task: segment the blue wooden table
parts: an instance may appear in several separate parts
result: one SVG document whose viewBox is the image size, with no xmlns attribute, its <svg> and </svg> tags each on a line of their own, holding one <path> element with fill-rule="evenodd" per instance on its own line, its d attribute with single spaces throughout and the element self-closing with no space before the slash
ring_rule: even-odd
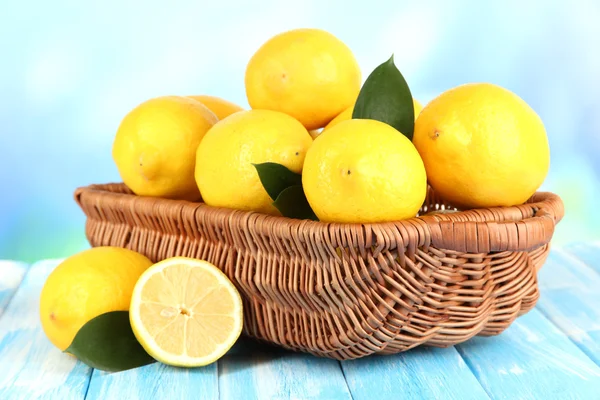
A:
<svg viewBox="0 0 600 400">
<path fill-rule="evenodd" d="M 30 266 L 12 261 L 0 261 L 0 400 L 49 398 L 54 399 L 229 399 L 410 399 L 600 399 L 600 243 L 573 245 L 553 250 L 539 274 L 541 297 L 536 308 L 516 321 L 501 335 L 490 338 L 478 337 L 458 346 L 443 349 L 419 348 L 394 356 L 379 356 L 343 362 L 290 352 L 242 338 L 225 357 L 210 366 L 196 369 L 178 369 L 157 363 L 133 370 L 111 374 L 92 369 L 54 348 L 41 330 L 38 314 L 39 293 L 47 275 L 61 260 L 41 261 Z"/>
</svg>

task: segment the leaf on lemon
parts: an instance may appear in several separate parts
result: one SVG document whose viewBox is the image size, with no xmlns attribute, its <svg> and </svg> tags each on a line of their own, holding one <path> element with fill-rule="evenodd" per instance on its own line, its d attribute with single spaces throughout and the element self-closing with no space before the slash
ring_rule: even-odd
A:
<svg viewBox="0 0 600 400">
<path fill-rule="evenodd" d="M 292 171 L 283 165 L 271 162 L 257 164 L 253 164 L 257 171 L 262 184 L 266 191 L 273 201 L 273 205 L 280 211 L 283 216 L 291 218 L 318 220 L 315 214 L 309 205 L 302 187 L 302 175 Z"/>
<path fill-rule="evenodd" d="M 131 328 L 128 311 L 115 311 L 102 314 L 89 321 L 79 330 L 70 346 L 64 351 L 70 353 L 89 366 L 101 370 L 112 372 L 117 372 L 142 366 L 155 362 L 146 352 L 136 339 Z"/>
<path fill-rule="evenodd" d="M 307 201 L 305 194 L 301 185 L 294 185 L 296 186 L 291 186 L 282 191 L 273 204 L 281 213 L 282 215 L 290 218 L 303 219 L 308 219 L 318 221 L 318 219 Z"/>
<path fill-rule="evenodd" d="M 297 185 L 301 185 L 302 178 L 301 174 L 298 174 L 290 170 L 283 165 L 271 162 L 265 162 L 267 163 L 253 164 L 257 171 L 262 184 L 266 191 L 273 201 L 277 201 L 276 200 L 282 191 L 291 186 Z"/>
<path fill-rule="evenodd" d="M 352 119 L 372 119 L 387 123 L 398 130 L 412 141 L 414 126 L 414 107 L 411 93 L 408 84 L 396 66 L 392 55 L 389 60 L 376 67 L 368 77 L 361 89 L 352 114 Z"/>
</svg>

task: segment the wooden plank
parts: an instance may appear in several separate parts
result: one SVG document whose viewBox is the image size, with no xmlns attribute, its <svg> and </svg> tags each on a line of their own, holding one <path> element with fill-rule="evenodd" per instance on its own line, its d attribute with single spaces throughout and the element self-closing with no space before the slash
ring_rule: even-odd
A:
<svg viewBox="0 0 600 400">
<path fill-rule="evenodd" d="M 6 307 L 21 283 L 27 269 L 27 265 L 23 263 L 17 262 L 0 260 L 0 316 L 2 315 Z"/>
<path fill-rule="evenodd" d="M 593 269 L 598 273 L 600 273 L 600 242 L 577 242 L 564 247 L 564 250 L 584 262 L 588 266 Z"/>
<path fill-rule="evenodd" d="M 249 339 L 242 339 L 228 354 L 219 361 L 219 384 L 220 398 L 224 400 L 279 399 L 351 399 L 339 362 L 335 360 L 315 357 L 307 354 L 291 352 L 278 348 L 262 344 Z"/>
<path fill-rule="evenodd" d="M 205 367 L 192 369 L 176 368 L 157 363 L 142 367 L 117 373 L 109 373 L 97 370 L 93 373 L 86 399 L 183 399 L 205 399 L 210 400 L 219 398 L 218 389 L 217 363 Z"/>
<path fill-rule="evenodd" d="M 41 329 L 39 317 L 39 294 L 47 276 L 58 264 L 60 260 L 37 262 L 28 271 L 23 281 L 0 319 L 0 380 L 0 399 L 19 399 L 23 398 L 48 399 L 84 399 L 91 373 L 91 369 L 70 356 L 63 353 L 50 343 Z"/>
<path fill-rule="evenodd" d="M 600 273 L 582 260 L 586 257 L 593 262 L 591 253 L 582 251 L 578 252 L 575 257 L 573 251 L 567 252 L 559 248 L 551 251 L 546 262 L 538 272 L 539 283 L 541 289 L 577 288 L 586 293 L 591 293 L 596 291 L 600 282 Z"/>
<path fill-rule="evenodd" d="M 399 354 L 387 356 L 374 356 L 355 360 L 345 361 L 341 363 L 346 379 L 354 400 L 383 399 L 399 398 L 406 399 L 488 399 L 488 396 L 462 358 L 454 348 L 446 348 L 442 349 L 426 347 L 418 347 L 412 350 Z"/>
<path fill-rule="evenodd" d="M 540 272 L 541 297 L 538 303 L 538 309 L 564 333 L 589 357 L 598 365 L 600 365 L 600 292 L 600 275 L 593 271 L 588 265 L 588 260 L 600 264 L 596 257 L 600 257 L 600 247 L 595 247 L 583 245 L 571 248 L 569 252 L 556 250 L 551 253 L 546 263 Z M 559 288 L 548 286 L 545 282 L 570 273 L 571 279 Z M 570 253 L 577 250 L 577 254 Z M 582 259 L 586 260 L 585 264 Z"/>
<path fill-rule="evenodd" d="M 477 337 L 456 347 L 489 395 L 494 399 L 587 399 L 598 398 L 600 385 L 600 368 L 588 357 L 555 326 L 538 311 L 534 309 L 527 314 L 519 318 L 502 334 L 490 338 Z"/>
</svg>

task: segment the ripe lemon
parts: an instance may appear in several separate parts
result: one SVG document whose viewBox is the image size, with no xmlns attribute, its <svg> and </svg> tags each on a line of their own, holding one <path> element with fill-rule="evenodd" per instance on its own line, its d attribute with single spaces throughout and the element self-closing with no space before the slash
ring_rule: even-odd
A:
<svg viewBox="0 0 600 400">
<path fill-rule="evenodd" d="M 352 119 L 352 115 L 354 108 L 354 104 L 353 104 L 347 108 L 339 114 L 324 127 L 323 130 L 324 131 L 331 129 L 334 126 L 343 121 L 349 120 Z"/>
<path fill-rule="evenodd" d="M 84 251 L 67 258 L 50 273 L 41 291 L 40 304 L 40 317 L 43 330 L 51 342 L 61 350 L 65 350 L 72 342 L 76 334 L 84 324 L 98 315 L 112 311 L 128 311 L 132 291 L 137 280 L 144 271 L 152 265 L 151 261 L 143 255 L 126 249 L 113 247 L 96 247 Z"/>
<path fill-rule="evenodd" d="M 187 96 L 193 99 L 198 101 L 204 105 L 211 111 L 215 114 L 218 119 L 221 120 L 234 113 L 243 110 L 243 108 L 231 102 L 221 98 L 213 96 L 205 95 L 197 95 L 193 96 Z"/>
<path fill-rule="evenodd" d="M 422 104 L 417 100 L 413 98 L 414 116 L 415 122 L 423 108 Z"/>
<path fill-rule="evenodd" d="M 425 200 L 427 185 L 424 165 L 417 151 L 409 139 L 392 127 L 379 121 L 364 119 L 351 119 L 338 124 L 319 137 L 308 150 L 304 165 L 302 181 L 307 200 L 319 219 L 326 222 L 364 223 L 400 220 L 415 216 Z"/>
<path fill-rule="evenodd" d="M 200 197 L 194 178 L 195 152 L 206 131 L 217 121 L 217 117 L 205 106 L 197 101 L 186 97 L 166 96 L 149 100 L 141 104 L 128 113 L 119 126 L 114 142 L 112 152 L 114 161 L 125 184 L 135 193 L 142 196 L 151 196 L 175 199 L 196 200 Z"/>
<path fill-rule="evenodd" d="M 250 106 L 255 109 L 268 109 L 283 112 L 296 118 L 309 130 L 321 128 L 342 111 L 354 103 L 360 90 L 362 75 L 357 62 L 352 52 L 345 44 L 332 34 L 318 29 L 296 29 L 276 35 L 261 46 L 248 63 L 245 76 L 246 93 Z"/>
<path fill-rule="evenodd" d="M 448 201 L 461 208 L 504 206 L 522 204 L 541 186 L 548 172 L 550 160 L 549 146 L 544 125 L 534 110 L 515 94 L 499 86 L 487 83 L 465 84 L 442 93 L 424 108 L 416 122 L 413 141 L 424 161 L 430 183 L 437 193 Z"/>
<path fill-rule="evenodd" d="M 236 113 L 215 125 L 206 135 L 198 148 L 195 174 L 197 183 L 205 203 L 212 206 L 257 211 L 275 215 L 279 214 L 261 183 L 257 172 L 253 164 L 268 162 L 278 163 L 297 173 L 301 172 L 306 151 L 312 143 L 312 139 L 305 128 L 297 120 L 283 113 L 267 110 L 249 110 Z"/>
<path fill-rule="evenodd" d="M 148 269 L 140 278 L 135 286 L 131 299 L 130 314 L 130 322 L 136 338 L 148 353 L 157 360 L 170 365 L 190 367 L 204 366 L 217 360 L 229 350 L 240 336 L 243 326 L 243 309 L 240 294 L 225 274 L 215 266 L 204 261 L 180 257 L 174 257 L 160 262 Z"/>
<path fill-rule="evenodd" d="M 352 105 L 339 114 L 332 120 L 329 122 L 323 130 L 324 131 L 336 125 L 340 122 L 351 119 L 354 108 L 354 105 Z M 414 98 L 413 101 L 415 120 L 415 122 L 423 106 Z"/>
</svg>

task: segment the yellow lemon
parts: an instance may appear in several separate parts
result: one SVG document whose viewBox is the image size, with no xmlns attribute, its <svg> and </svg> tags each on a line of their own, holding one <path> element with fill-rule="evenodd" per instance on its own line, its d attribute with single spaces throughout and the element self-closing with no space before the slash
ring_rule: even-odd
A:
<svg viewBox="0 0 600 400">
<path fill-rule="evenodd" d="M 413 141 L 424 161 L 429 181 L 436 192 L 448 201 L 461 208 L 504 206 L 522 204 L 541 186 L 548 172 L 550 160 L 549 144 L 543 123 L 534 110 L 519 97 L 507 89 L 488 83 L 475 83 L 459 86 L 442 93 L 424 108 L 416 122 Z"/>
<path fill-rule="evenodd" d="M 141 274 L 152 265 L 151 261 L 143 255 L 126 249 L 113 247 L 96 247 L 84 251 L 67 258 L 50 273 L 41 291 L 40 304 L 40 317 L 43 330 L 51 342 L 61 350 L 65 350 L 72 342 L 76 334 L 84 324 L 98 315 L 112 311 L 128 311 L 134 286 Z"/>
<path fill-rule="evenodd" d="M 215 114 L 218 119 L 221 120 L 234 113 L 243 110 L 243 108 L 231 102 L 221 98 L 213 96 L 207 95 L 197 95 L 193 96 L 187 96 L 200 102 L 204 105 Z"/>
<path fill-rule="evenodd" d="M 205 261 L 181 257 L 174 257 L 160 262 L 148 269 L 139 279 L 132 294 L 129 317 L 132 329 L 137 339 L 149 355 L 165 364 L 188 367 L 197 367 L 209 364 L 217 360 L 227 352 L 240 336 L 243 326 L 243 308 L 240 294 L 225 274 L 215 266 Z"/>
<path fill-rule="evenodd" d="M 204 202 L 212 206 L 257 211 L 277 215 L 278 211 L 272 204 L 272 200 L 264 189 L 253 164 L 268 162 L 278 163 L 297 173 L 301 172 L 306 151 L 312 143 L 312 139 L 305 128 L 297 120 L 283 113 L 269 110 L 249 110 L 236 113 L 216 124 L 209 130 L 198 148 L 195 177 Z"/>
<path fill-rule="evenodd" d="M 400 220 L 416 216 L 425 199 L 427 187 L 425 168 L 417 151 L 409 139 L 392 127 L 379 121 L 364 119 L 351 119 L 338 124 L 319 137 L 308 150 L 304 165 L 302 181 L 307 199 L 319 220 L 327 222 L 364 223 Z"/>
<path fill-rule="evenodd" d="M 174 96 L 166 96 L 152 99 L 140 104 L 125 116 L 118 129 L 113 145 L 112 155 L 123 181 L 136 195 L 189 200 L 197 200 L 200 196 L 194 180 L 195 154 L 198 146 L 205 133 L 217 122 L 217 118 L 206 106 L 195 100 L 186 97 Z"/>
<path fill-rule="evenodd" d="M 415 120 L 415 122 L 423 108 L 422 104 L 417 100 L 413 98 L 414 115 Z"/>
<path fill-rule="evenodd" d="M 329 122 L 323 130 L 324 131 L 336 125 L 340 122 L 351 119 L 354 108 L 354 104 L 349 107 L 335 117 L 334 119 Z M 413 99 L 415 122 L 423 106 L 417 100 Z"/>
<path fill-rule="evenodd" d="M 349 120 L 352 119 L 352 115 L 354 108 L 354 104 L 353 104 L 347 108 L 339 114 L 324 127 L 323 130 L 324 131 L 328 130 L 339 123 L 343 121 Z"/>
<path fill-rule="evenodd" d="M 332 34 L 318 29 L 296 29 L 276 35 L 261 46 L 248 63 L 245 76 L 246 93 L 250 106 L 255 109 L 268 109 L 283 112 L 296 118 L 309 130 L 323 127 L 343 110 L 354 103 L 360 90 L 362 75 L 357 62 L 352 52 L 345 44 Z"/>
</svg>

